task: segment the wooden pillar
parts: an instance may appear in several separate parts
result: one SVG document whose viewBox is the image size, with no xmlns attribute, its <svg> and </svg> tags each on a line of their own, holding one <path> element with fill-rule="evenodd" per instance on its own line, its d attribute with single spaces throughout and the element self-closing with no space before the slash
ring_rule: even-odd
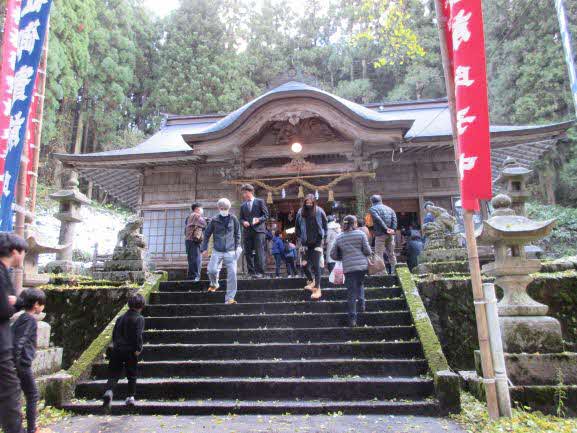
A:
<svg viewBox="0 0 577 433">
<path fill-rule="evenodd" d="M 87 189 L 87 194 L 86 194 L 89 200 L 92 200 L 93 190 L 93 182 L 92 180 L 88 180 Z"/>
<path fill-rule="evenodd" d="M 555 190 L 555 179 L 556 175 L 551 161 L 547 158 L 544 162 L 545 167 L 541 170 L 538 170 L 539 181 L 542 191 L 543 197 L 547 205 L 556 205 Z"/>
<path fill-rule="evenodd" d="M 357 218 L 363 218 L 366 213 L 367 209 L 366 204 L 367 197 L 366 196 L 366 178 L 354 178 L 353 181 L 353 190 L 356 200 L 356 206 Z"/>
<path fill-rule="evenodd" d="M 419 166 L 416 161 L 413 166 L 416 181 L 418 197 L 419 205 L 419 219 L 421 227 L 424 225 L 424 219 L 425 215 L 424 208 L 424 203 L 425 203 L 422 185 L 421 180 L 419 174 Z"/>
<path fill-rule="evenodd" d="M 421 229 L 424 224 L 424 219 L 425 215 L 424 208 L 424 204 L 425 202 L 423 194 L 419 194 L 418 196 L 419 208 L 419 218 Z"/>
</svg>

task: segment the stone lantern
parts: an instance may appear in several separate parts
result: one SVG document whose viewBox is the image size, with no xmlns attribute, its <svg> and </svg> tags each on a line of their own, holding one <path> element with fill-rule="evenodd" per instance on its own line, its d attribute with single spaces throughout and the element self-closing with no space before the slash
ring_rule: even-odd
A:
<svg viewBox="0 0 577 433">
<path fill-rule="evenodd" d="M 74 170 L 69 170 L 67 179 L 64 185 L 64 189 L 56 192 L 50 195 L 51 198 L 59 203 L 59 210 L 54 216 L 61 221 L 59 244 L 67 246 L 56 254 L 56 260 L 47 265 L 48 272 L 62 273 L 73 272 L 72 256 L 75 225 L 82 221 L 80 213 L 83 204 L 89 204 L 92 202 L 78 190 L 78 175 Z"/>
<path fill-rule="evenodd" d="M 39 255 L 43 254 L 60 253 L 70 245 L 59 245 L 53 246 L 43 240 L 35 226 L 28 225 L 26 229 L 25 236 L 28 246 L 24 261 L 24 288 L 35 287 L 49 282 L 49 278 L 48 274 L 38 274 L 38 267 Z"/>
<path fill-rule="evenodd" d="M 525 203 L 530 196 L 530 193 L 527 188 L 527 182 L 533 171 L 519 165 L 515 158 L 507 157 L 503 165 L 503 169 L 495 182 L 503 186 L 504 188 L 504 193 L 508 195 L 512 202 L 512 208 L 516 215 L 522 216 L 526 216 L 525 209 Z"/>
<path fill-rule="evenodd" d="M 501 194 L 493 198 L 492 203 L 495 210 L 491 218 L 485 221 L 476 234 L 479 244 L 494 245 L 495 253 L 495 261 L 483 266 L 484 274 L 495 277 L 495 284 L 503 290 L 504 296 L 498 304 L 499 317 L 504 351 L 511 353 L 551 353 L 564 351 L 560 324 L 556 319 L 546 316 L 548 307 L 532 299 L 527 292 L 527 287 L 533 279 L 531 274 L 539 271 L 541 265 L 539 260 L 527 258 L 525 245 L 549 235 L 555 224 L 555 220 L 535 221 L 516 215 L 511 208 L 512 200 L 506 195 Z"/>
</svg>

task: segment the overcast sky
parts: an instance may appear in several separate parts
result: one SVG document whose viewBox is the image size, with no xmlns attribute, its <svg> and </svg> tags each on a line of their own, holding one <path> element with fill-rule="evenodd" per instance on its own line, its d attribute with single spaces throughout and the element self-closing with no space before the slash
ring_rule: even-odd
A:
<svg viewBox="0 0 577 433">
<path fill-rule="evenodd" d="M 179 0 L 144 0 L 144 4 L 150 9 L 160 16 L 166 16 L 167 14 L 178 6 Z"/>
<path fill-rule="evenodd" d="M 163 17 L 169 14 L 173 10 L 177 8 L 180 0 L 144 0 L 145 6 L 160 16 Z M 295 12 L 298 13 L 304 9 L 304 4 L 306 0 L 292 0 L 291 4 L 293 7 Z M 261 4 L 261 0 L 257 0 L 257 5 Z"/>
</svg>

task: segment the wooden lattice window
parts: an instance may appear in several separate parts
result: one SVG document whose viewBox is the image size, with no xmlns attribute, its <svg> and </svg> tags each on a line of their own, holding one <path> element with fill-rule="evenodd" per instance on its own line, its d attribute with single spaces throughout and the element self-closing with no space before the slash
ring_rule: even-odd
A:
<svg viewBox="0 0 577 433">
<path fill-rule="evenodd" d="M 179 209 L 147 210 L 143 212 L 144 221 L 143 230 L 143 234 L 147 243 L 148 252 L 151 258 L 171 258 L 182 257 L 186 255 L 184 234 L 186 217 L 191 213 L 189 208 Z M 216 214 L 216 209 L 205 209 L 205 216 L 210 217 Z"/>
</svg>

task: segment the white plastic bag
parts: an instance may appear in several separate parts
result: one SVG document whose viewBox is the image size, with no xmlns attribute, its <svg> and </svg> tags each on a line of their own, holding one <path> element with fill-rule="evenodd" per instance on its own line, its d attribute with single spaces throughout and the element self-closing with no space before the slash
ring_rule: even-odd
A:
<svg viewBox="0 0 577 433">
<path fill-rule="evenodd" d="M 243 250 L 241 246 L 238 246 L 235 252 L 235 259 L 237 262 L 240 258 L 242 254 Z"/>
<path fill-rule="evenodd" d="M 345 277 L 343 270 L 342 263 L 343 262 L 337 261 L 334 267 L 329 276 L 329 282 L 335 285 L 340 285 L 344 284 L 345 278 Z"/>
</svg>

